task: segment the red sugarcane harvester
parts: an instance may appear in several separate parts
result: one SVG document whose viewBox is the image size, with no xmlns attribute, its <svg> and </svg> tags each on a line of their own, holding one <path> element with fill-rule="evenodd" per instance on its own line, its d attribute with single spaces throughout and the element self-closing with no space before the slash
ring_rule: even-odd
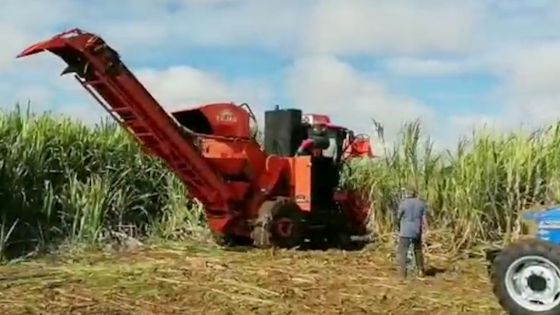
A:
<svg viewBox="0 0 560 315">
<path fill-rule="evenodd" d="M 96 35 L 75 28 L 25 49 L 18 57 L 48 51 L 62 58 L 69 65 L 61 74 L 74 73 L 77 80 L 113 117 L 126 130 L 133 135 L 146 152 L 163 160 L 188 188 L 189 193 L 203 204 L 208 225 L 213 234 L 224 244 L 251 243 L 259 247 L 277 246 L 287 248 L 299 246 L 306 240 L 349 241 L 351 236 L 364 236 L 367 232 L 369 205 L 357 191 L 340 189 L 341 173 L 348 160 L 355 157 L 371 157 L 370 142 L 366 136 L 355 136 L 351 130 L 331 124 L 328 115 L 304 115 L 297 109 L 277 109 L 265 112 L 264 151 L 249 126 L 255 117 L 248 106 L 229 103 L 216 103 L 179 111 L 168 114 L 121 61 L 119 54 Z"/>
</svg>

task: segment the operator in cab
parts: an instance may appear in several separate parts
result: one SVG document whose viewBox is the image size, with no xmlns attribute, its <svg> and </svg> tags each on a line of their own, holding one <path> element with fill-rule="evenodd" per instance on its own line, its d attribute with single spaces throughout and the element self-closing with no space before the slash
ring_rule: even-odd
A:
<svg viewBox="0 0 560 315">
<path fill-rule="evenodd" d="M 397 214 L 397 222 L 399 222 L 399 238 L 397 250 L 397 259 L 399 276 L 405 279 L 407 275 L 406 260 L 409 248 L 413 245 L 416 266 L 418 271 L 418 277 L 424 277 L 423 241 L 423 236 L 427 229 L 427 203 L 418 197 L 418 192 L 416 188 L 410 188 L 405 197 L 399 204 Z"/>
<path fill-rule="evenodd" d="M 327 128 L 326 123 L 319 121 L 313 123 L 313 128 L 311 133 L 311 137 L 303 141 L 296 152 L 296 156 L 305 155 L 320 155 L 319 151 L 325 150 L 329 148 L 331 144 L 327 132 Z"/>
</svg>

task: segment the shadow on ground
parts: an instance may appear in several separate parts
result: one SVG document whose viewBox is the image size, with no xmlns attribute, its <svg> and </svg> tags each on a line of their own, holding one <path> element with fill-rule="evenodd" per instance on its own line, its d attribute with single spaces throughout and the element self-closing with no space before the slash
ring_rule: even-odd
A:
<svg viewBox="0 0 560 315">
<path fill-rule="evenodd" d="M 431 266 L 427 268 L 425 272 L 425 275 L 429 277 L 434 277 L 438 275 L 439 274 L 444 273 L 448 270 L 444 268 L 433 267 L 435 266 Z"/>
<path fill-rule="evenodd" d="M 345 244 L 339 244 L 327 242 L 305 242 L 294 250 L 301 251 L 323 251 L 336 250 L 355 251 L 359 251 L 363 250 L 366 246 L 375 243 L 371 241 L 355 241 Z M 237 245 L 233 246 L 223 247 L 223 250 L 227 251 L 238 252 L 246 252 L 254 250 L 257 250 L 257 248 L 253 246 L 249 245 Z"/>
</svg>

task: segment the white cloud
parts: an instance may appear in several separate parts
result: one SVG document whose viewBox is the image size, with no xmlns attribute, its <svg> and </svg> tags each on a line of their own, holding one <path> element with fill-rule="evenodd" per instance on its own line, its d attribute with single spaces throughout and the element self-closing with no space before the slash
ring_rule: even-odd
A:
<svg viewBox="0 0 560 315">
<path fill-rule="evenodd" d="M 14 64 L 16 55 L 35 41 L 45 39 L 53 35 L 54 29 L 65 22 L 66 17 L 70 17 L 77 11 L 74 3 L 70 0 L 45 1 L 39 0 L 27 0 L 23 3 L 18 0 L 2 0 L 0 12 L 0 40 L 2 44 L 0 51 L 0 74 Z"/>
<path fill-rule="evenodd" d="M 212 6 L 229 5 L 237 3 L 246 2 L 251 1 L 249 0 L 181 0 L 181 3 L 187 6 Z"/>
<path fill-rule="evenodd" d="M 30 36 L 19 28 L 15 27 L 12 25 L 0 21 L 0 39 L 2 42 L 2 47 L 0 50 L 0 73 L 8 68 L 14 61 L 16 56 L 25 46 L 29 44 Z"/>
<path fill-rule="evenodd" d="M 79 26 L 102 36 L 123 55 L 125 60 L 140 68 L 139 77 L 164 106 L 169 109 L 218 101 L 248 102 L 256 108 L 268 105 L 273 96 L 291 96 L 296 106 L 331 113 L 336 121 L 362 129 L 369 129 L 371 115 L 385 123 L 388 136 L 403 122 L 420 116 L 429 126 L 448 125 L 466 129 L 475 122 L 488 121 L 505 130 L 522 122 L 537 125 L 560 118 L 560 90 L 556 86 L 555 77 L 560 71 L 560 47 L 555 30 L 559 28 L 560 5 L 555 1 L 467 1 L 427 0 L 420 3 L 401 0 L 328 0 L 324 1 L 278 0 L 263 1 L 237 0 L 122 0 L 116 8 L 112 0 L 100 0 L 93 6 L 84 1 L 61 0 L 48 2 L 40 0 L 3 0 L 0 13 L 0 89 L 6 105 L 30 99 L 36 108 L 53 108 L 85 118 L 98 117 L 100 107 L 72 78 L 57 79 L 62 63 L 56 56 L 48 55 L 17 61 L 14 56 L 26 46 L 70 27 Z M 504 83 L 497 100 L 505 104 L 499 113 L 464 115 L 444 121 L 426 104 L 388 90 L 381 77 L 373 77 L 338 58 L 356 55 L 386 56 L 388 70 L 401 76 L 455 76 L 471 71 L 493 70 Z M 252 77 L 232 78 L 190 67 L 187 60 L 193 49 L 266 49 L 274 54 L 297 60 L 286 72 L 286 89 Z M 441 127 L 436 136 L 445 138 L 449 134 Z M 445 94 L 453 96 L 465 92 L 445 90 Z M 155 64 L 166 67 L 162 70 L 148 69 Z M 170 55 L 177 66 L 165 64 Z"/>
<path fill-rule="evenodd" d="M 373 133 L 371 117 L 379 121 L 385 126 L 385 138 L 388 143 L 394 140 L 403 122 L 420 118 L 426 127 L 432 126 L 437 116 L 432 109 L 421 103 L 411 99 L 394 95 L 379 81 L 341 61 L 330 57 L 316 57 L 296 61 L 287 74 L 288 93 L 294 100 L 298 107 L 307 112 L 324 113 L 330 115 L 333 123 L 344 125 L 353 129 L 357 132 L 364 132 L 369 134 Z"/>
<path fill-rule="evenodd" d="M 398 75 L 405 76 L 448 76 L 462 74 L 475 70 L 477 70 L 477 65 L 468 60 L 445 60 L 430 58 L 432 59 L 426 59 L 403 57 L 389 60 L 387 63 L 388 70 Z"/>
<path fill-rule="evenodd" d="M 370 54 L 383 54 L 387 53 L 408 54 L 421 54 L 437 52 L 445 52 L 462 53 L 470 50 L 479 44 L 477 34 L 479 30 L 478 23 L 484 12 L 470 2 L 440 1 L 428 1 L 416 2 L 396 0 L 386 1 L 350 0 L 344 1 L 328 0 L 322 2 L 315 7 L 308 26 L 304 31 L 304 47 L 310 52 L 345 54 L 361 53 Z"/>
<path fill-rule="evenodd" d="M 560 71 L 560 41 L 553 41 L 549 42 L 540 42 L 532 43 L 524 47 L 508 47 L 508 52 L 500 51 L 500 56 L 496 56 L 494 60 L 495 69 L 499 74 L 504 76 L 512 90 L 520 93 L 534 95 L 548 95 L 551 93 L 560 93 L 556 80 Z"/>
<path fill-rule="evenodd" d="M 138 79 L 143 82 L 147 88 L 154 96 L 157 99 L 169 109 L 174 110 L 186 106 L 192 106 L 198 104 L 216 101 L 224 101 L 229 102 L 231 95 L 229 87 L 218 75 L 208 73 L 186 66 L 178 66 L 159 71 L 151 69 L 141 70 L 137 72 Z"/>
<path fill-rule="evenodd" d="M 60 115 L 64 117 L 69 117 L 77 120 L 88 125 L 94 125 L 100 122 L 101 119 L 105 117 L 110 117 L 110 115 L 99 105 L 95 102 L 94 104 L 93 102 L 88 104 L 84 104 L 76 106 L 69 105 L 56 108 L 52 110 L 55 115 Z"/>
<path fill-rule="evenodd" d="M 494 116 L 479 114 L 481 115 L 469 115 L 453 116 L 449 117 L 450 124 L 460 129 L 465 129 L 480 128 L 485 126 L 492 128 L 498 127 L 501 121 L 497 120 Z"/>
<path fill-rule="evenodd" d="M 502 114 L 506 118 L 510 120 L 515 124 L 524 124 L 528 126 L 539 126 L 560 120 L 560 90 L 556 81 L 560 68 L 560 41 L 551 41 L 545 42 L 539 41 L 529 45 L 519 46 L 510 46 L 496 52 L 490 63 L 491 69 L 503 80 L 504 84 L 499 90 L 504 104 Z"/>
<path fill-rule="evenodd" d="M 448 128 L 449 131 L 446 135 L 444 142 L 451 145 L 457 142 L 458 138 L 462 136 L 470 136 L 473 130 L 478 130 L 483 129 L 493 131 L 501 132 L 510 130 L 514 128 L 510 121 L 504 120 L 495 115 L 477 114 L 470 114 L 466 115 L 454 115 L 449 117 L 445 128 Z"/>
<path fill-rule="evenodd" d="M 470 114 L 450 117 L 447 123 L 452 131 L 447 137 L 448 143 L 453 143 L 459 135 L 468 135 L 473 129 L 485 127 L 497 132 L 530 131 L 537 129 L 560 120 L 560 90 L 556 82 L 556 78 L 560 72 L 560 42 L 555 40 L 549 41 L 542 41 L 538 40 L 520 45 L 505 45 L 499 49 L 491 52 L 488 56 L 482 58 L 487 69 L 492 72 L 500 79 L 502 83 L 495 92 L 500 104 L 494 108 L 490 114 Z"/>
<path fill-rule="evenodd" d="M 127 0 L 118 5 L 127 13 L 121 16 L 107 18 L 106 14 L 114 4 L 106 2 L 90 11 L 87 16 L 79 16 L 73 19 L 86 29 L 100 34 L 109 40 L 117 42 L 123 51 L 133 53 L 142 57 L 149 56 L 154 59 L 168 51 L 168 56 L 172 51 L 187 50 L 193 47 L 239 47 L 262 48 L 290 54 L 298 41 L 298 30 L 303 27 L 308 8 L 312 3 L 293 0 L 250 1 L 246 0 L 183 0 L 155 2 Z M 166 6 L 175 4 L 172 10 Z M 148 48 L 158 48 L 158 50 L 145 50 Z"/>
<path fill-rule="evenodd" d="M 15 97 L 20 103 L 29 102 L 41 106 L 45 106 L 52 103 L 54 101 L 56 92 L 48 87 L 41 85 L 37 84 L 35 85 L 18 86 L 13 92 Z"/>
<path fill-rule="evenodd" d="M 162 105 L 166 109 L 171 111 L 174 110 L 218 102 L 233 102 L 238 104 L 246 102 L 257 108 L 261 107 L 267 103 L 271 97 L 271 93 L 266 83 L 249 80 L 232 82 L 228 82 L 218 74 L 207 72 L 187 66 L 176 66 L 161 70 L 146 69 L 137 71 L 138 78 Z"/>
<path fill-rule="evenodd" d="M 17 0 L 5 0 L 0 19 L 7 29 L 5 37 L 18 46 L 32 38 L 39 40 L 70 27 L 78 26 L 101 35 L 124 52 L 140 59 L 157 58 L 166 51 L 173 51 L 195 47 L 240 47 L 263 48 L 291 56 L 303 53 L 354 54 L 402 53 L 419 54 L 438 52 L 464 52 L 477 44 L 478 22 L 484 11 L 471 3 L 430 0 L 421 5 L 402 0 L 380 1 L 355 0 L 337 1 L 322 1 L 278 0 L 260 1 L 238 0 L 167 0 L 155 1 L 121 0 L 117 8 L 111 0 L 99 0 L 94 7 L 85 2 L 62 0 L 51 3 L 37 0 L 29 0 L 24 7 Z M 175 4 L 172 10 L 168 7 Z"/>
</svg>

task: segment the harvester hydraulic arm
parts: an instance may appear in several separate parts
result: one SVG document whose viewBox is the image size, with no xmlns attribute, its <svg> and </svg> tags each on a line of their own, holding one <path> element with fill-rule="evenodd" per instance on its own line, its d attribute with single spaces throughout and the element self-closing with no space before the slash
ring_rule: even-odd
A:
<svg viewBox="0 0 560 315">
<path fill-rule="evenodd" d="M 202 202 L 210 212 L 209 214 L 224 215 L 228 212 L 232 194 L 227 185 L 200 153 L 195 144 L 195 135 L 184 132 L 178 124 L 158 103 L 122 62 L 117 52 L 107 45 L 103 39 L 93 34 L 74 29 L 57 35 L 50 39 L 36 44 L 23 51 L 18 57 L 28 56 L 44 51 L 48 51 L 61 57 L 69 66 L 61 74 L 74 73 L 76 78 L 89 93 L 127 130 L 138 140 L 145 150 L 163 160 L 178 176 L 188 188 L 190 194 Z"/>
</svg>

